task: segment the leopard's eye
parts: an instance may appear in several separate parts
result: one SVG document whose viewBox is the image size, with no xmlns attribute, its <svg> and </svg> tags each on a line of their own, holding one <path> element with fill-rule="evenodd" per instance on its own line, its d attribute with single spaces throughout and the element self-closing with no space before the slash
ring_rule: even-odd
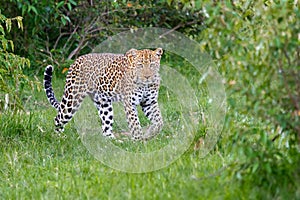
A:
<svg viewBox="0 0 300 200">
<path fill-rule="evenodd" d="M 156 66 L 156 64 L 152 63 L 150 64 L 150 68 L 155 68 Z"/>
<path fill-rule="evenodd" d="M 137 64 L 137 68 L 143 68 L 143 64 L 139 63 Z"/>
</svg>

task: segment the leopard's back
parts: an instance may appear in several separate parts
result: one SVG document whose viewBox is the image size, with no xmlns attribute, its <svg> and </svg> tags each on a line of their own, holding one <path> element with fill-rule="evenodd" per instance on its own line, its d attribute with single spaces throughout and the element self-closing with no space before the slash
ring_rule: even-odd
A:
<svg viewBox="0 0 300 200">
<path fill-rule="evenodd" d="M 113 91 L 116 84 L 123 77 L 126 70 L 126 60 L 122 54 L 97 54 L 94 53 L 90 54 L 84 55 L 78 58 L 70 68 L 68 74 L 66 78 L 66 83 L 72 85 L 72 86 L 76 85 L 82 88 L 82 92 L 86 92 L 90 93 L 97 92 Z"/>
</svg>

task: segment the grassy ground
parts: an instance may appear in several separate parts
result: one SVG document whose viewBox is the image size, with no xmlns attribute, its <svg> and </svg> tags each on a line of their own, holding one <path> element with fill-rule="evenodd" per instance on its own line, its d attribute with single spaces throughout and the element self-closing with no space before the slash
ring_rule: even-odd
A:
<svg viewBox="0 0 300 200">
<path fill-rule="evenodd" d="M 25 94 L 31 97 L 26 105 L 27 111 L 15 114 L 5 113 L 0 114 L 0 128 L 1 132 L 0 139 L 0 199 L 255 199 L 259 197 L 265 197 L 270 198 L 269 191 L 262 191 L 258 185 L 252 185 L 242 184 L 231 171 L 235 162 L 232 153 L 215 147 L 206 157 L 202 158 L 196 147 L 198 139 L 206 131 L 201 126 L 196 133 L 196 139 L 182 156 L 168 167 L 153 172 L 137 174 L 120 172 L 104 165 L 90 154 L 81 141 L 73 119 L 64 132 L 65 137 L 60 137 L 53 132 L 53 121 L 56 111 L 48 103 L 42 90 L 33 94 Z M 54 87 L 59 100 L 64 83 L 63 79 L 54 79 Z M 165 138 L 151 142 L 151 149 L 159 148 L 169 142 Z M 132 142 L 118 144 L 122 148 L 132 150 Z M 167 101 L 167 94 L 163 94 L 162 101 Z M 172 105 L 165 109 L 171 114 Z M 225 133 L 231 130 L 224 130 Z M 172 104 L 171 100 L 168 105 Z"/>
<path fill-rule="evenodd" d="M 49 107 L 48 108 L 33 112 L 30 114 L 22 113 L 15 115 L 11 115 L 7 114 L 1 115 L 1 127 L 3 131 L 0 138 L 1 142 L 0 179 L 0 199 L 122 199 L 203 199 L 229 196 L 234 194 L 231 192 L 238 189 L 237 187 L 222 178 L 223 168 L 227 164 L 222 155 L 218 151 L 213 152 L 202 160 L 192 148 L 175 162 L 168 167 L 154 172 L 139 174 L 132 174 L 120 172 L 112 169 L 104 165 L 93 157 L 86 149 L 82 143 L 74 127 L 74 122 L 70 123 L 65 132 L 66 138 L 59 137 L 53 133 L 53 116 L 55 116 L 55 111 Z"/>
<path fill-rule="evenodd" d="M 172 165 L 164 169 L 150 173 L 140 174 L 129 174 L 117 171 L 105 166 L 91 156 L 81 142 L 74 129 L 70 128 L 66 130 L 67 138 L 62 139 L 52 134 L 51 130 L 32 130 L 28 127 L 15 127 L 14 135 L 1 137 L 1 152 L 2 158 L 0 162 L 1 170 L 0 191 L 1 199 L 52 199 L 56 198 L 69 199 L 164 199 L 168 198 L 177 199 L 196 199 L 201 198 L 206 199 L 230 195 L 230 191 L 239 189 L 223 180 L 220 176 L 221 172 L 213 176 L 212 175 L 226 164 L 223 160 L 222 156 L 217 153 L 213 153 L 204 159 L 199 159 L 196 154 L 188 153 L 183 156 Z M 44 120 L 36 115 L 31 118 L 31 123 L 37 120 Z M 20 119 L 21 124 L 24 125 L 29 121 L 29 115 L 27 120 Z M 41 115 L 45 115 L 44 111 Z"/>
<path fill-rule="evenodd" d="M 195 153 L 191 152 L 185 154 L 173 164 L 166 168 L 154 172 L 141 174 L 130 174 L 117 171 L 103 165 L 93 157 L 89 153 L 84 147 L 74 129 L 70 128 L 65 133 L 69 136 L 65 139 L 59 138 L 52 134 L 51 130 L 30 130 L 31 127 L 14 127 L 13 135 L 1 137 L 1 152 L 2 158 L 0 162 L 1 170 L 0 191 L 1 199 L 83 199 L 193 199 L 203 199 L 238 195 L 232 192 L 238 190 L 237 186 L 222 178 L 222 168 L 226 163 L 222 155 L 215 152 L 209 155 L 204 159 L 200 159 Z M 23 126 L 30 120 L 37 123 L 37 120 L 48 120 L 35 115 L 24 120 L 19 119 Z M 42 117 L 47 112 L 42 112 Z"/>
</svg>

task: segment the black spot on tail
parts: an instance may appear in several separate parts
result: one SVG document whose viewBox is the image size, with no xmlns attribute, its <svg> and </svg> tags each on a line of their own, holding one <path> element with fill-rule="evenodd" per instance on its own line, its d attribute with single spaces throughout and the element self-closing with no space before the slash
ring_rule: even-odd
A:
<svg viewBox="0 0 300 200">
<path fill-rule="evenodd" d="M 46 94 L 48 100 L 53 107 L 57 110 L 59 109 L 59 107 L 60 103 L 57 100 L 54 94 L 52 86 L 52 82 L 53 66 L 49 65 L 48 65 L 45 70 L 44 75 L 44 87 Z"/>
</svg>

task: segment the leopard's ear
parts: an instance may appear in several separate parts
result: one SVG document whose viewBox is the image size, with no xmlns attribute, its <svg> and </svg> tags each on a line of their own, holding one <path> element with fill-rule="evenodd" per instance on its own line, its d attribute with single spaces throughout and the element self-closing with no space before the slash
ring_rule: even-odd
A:
<svg viewBox="0 0 300 200">
<path fill-rule="evenodd" d="M 161 48 L 157 48 L 155 51 L 155 52 L 157 56 L 161 56 L 163 53 L 163 49 Z"/>
<path fill-rule="evenodd" d="M 124 54 L 127 56 L 131 56 L 135 57 L 137 55 L 137 51 L 139 50 L 133 48 L 129 50 Z"/>
</svg>

